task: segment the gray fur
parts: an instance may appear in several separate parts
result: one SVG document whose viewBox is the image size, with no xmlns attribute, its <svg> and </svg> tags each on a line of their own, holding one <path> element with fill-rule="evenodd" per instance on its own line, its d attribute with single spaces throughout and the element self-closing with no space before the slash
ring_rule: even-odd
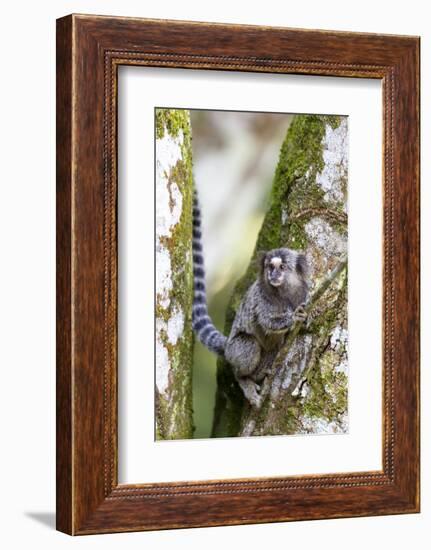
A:
<svg viewBox="0 0 431 550">
<path fill-rule="evenodd" d="M 215 327 L 208 314 L 206 293 L 205 280 L 204 260 L 202 250 L 201 219 L 201 213 L 196 191 L 195 190 L 193 200 L 193 238 L 192 242 L 193 256 L 194 292 L 194 296 L 192 316 L 192 325 L 196 335 L 201 342 L 211 351 L 223 356 L 227 338 L 220 332 Z"/>
<path fill-rule="evenodd" d="M 193 328 L 198 338 L 207 348 L 225 358 L 231 365 L 236 378 L 247 400 L 254 406 L 259 407 L 261 403 L 260 386 L 268 372 L 277 353 L 284 341 L 287 332 L 295 321 L 305 321 L 306 316 L 303 307 L 308 297 L 307 262 L 304 254 L 287 248 L 279 248 L 262 254 L 259 277 L 249 288 L 238 309 L 229 336 L 225 336 L 215 328 L 208 314 L 206 297 L 201 239 L 201 225 L 199 204 L 194 194 L 193 227 L 194 291 L 193 318 Z"/>
</svg>

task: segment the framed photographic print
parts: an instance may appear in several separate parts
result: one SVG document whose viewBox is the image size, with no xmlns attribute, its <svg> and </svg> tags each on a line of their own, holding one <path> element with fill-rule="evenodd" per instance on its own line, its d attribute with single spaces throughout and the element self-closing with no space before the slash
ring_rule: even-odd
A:
<svg viewBox="0 0 431 550">
<path fill-rule="evenodd" d="M 57 20 L 57 529 L 70 534 L 81 534 L 419 512 L 419 39 L 415 37 L 78 15 Z"/>
</svg>

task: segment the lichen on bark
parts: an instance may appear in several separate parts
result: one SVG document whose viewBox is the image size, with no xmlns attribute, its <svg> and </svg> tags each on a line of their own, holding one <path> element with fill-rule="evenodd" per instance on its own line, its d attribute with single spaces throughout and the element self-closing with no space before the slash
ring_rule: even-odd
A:
<svg viewBox="0 0 431 550">
<path fill-rule="evenodd" d="M 311 293 L 347 252 L 347 118 L 335 116 L 297 115 L 292 121 L 282 146 L 273 182 L 269 207 L 258 237 L 253 257 L 245 274 L 236 285 L 227 311 L 225 333 L 229 332 L 236 311 L 245 292 L 257 276 L 256 256 L 258 252 L 284 246 L 305 251 L 310 265 Z M 347 271 L 343 270 L 311 309 L 307 323 L 294 339 L 282 363 L 272 375 L 268 396 L 259 412 L 253 411 L 244 399 L 228 364 L 223 360 L 219 360 L 217 376 L 218 383 L 213 428 L 213 437 L 245 435 L 271 435 L 305 433 L 344 433 L 347 429 Z"/>
<path fill-rule="evenodd" d="M 155 117 L 156 121 L 156 439 L 187 439 L 193 436 L 192 405 L 192 368 L 193 338 L 191 326 L 191 316 L 193 289 L 191 241 L 192 229 L 191 217 L 193 180 L 192 169 L 191 132 L 189 112 L 185 110 L 165 109 L 156 109 Z"/>
</svg>

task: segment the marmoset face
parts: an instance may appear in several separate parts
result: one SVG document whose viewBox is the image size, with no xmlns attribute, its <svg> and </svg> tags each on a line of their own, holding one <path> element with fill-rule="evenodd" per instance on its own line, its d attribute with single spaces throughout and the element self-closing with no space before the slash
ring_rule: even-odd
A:
<svg viewBox="0 0 431 550">
<path fill-rule="evenodd" d="M 267 283 L 276 288 L 285 285 L 294 286 L 300 283 L 300 274 L 297 269 L 301 269 L 297 259 L 302 256 L 295 251 L 285 248 L 268 251 L 265 255 L 263 262 L 263 274 Z"/>
<path fill-rule="evenodd" d="M 267 277 L 268 281 L 272 286 L 277 287 L 281 286 L 284 282 L 285 277 L 285 273 L 287 268 L 286 264 L 281 257 L 276 256 L 268 260 L 266 268 Z"/>
</svg>

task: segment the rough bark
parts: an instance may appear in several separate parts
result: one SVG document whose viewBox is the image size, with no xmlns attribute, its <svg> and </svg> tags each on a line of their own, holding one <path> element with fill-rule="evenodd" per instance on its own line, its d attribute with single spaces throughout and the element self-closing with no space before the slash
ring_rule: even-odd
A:
<svg viewBox="0 0 431 550">
<path fill-rule="evenodd" d="M 273 184 L 270 204 L 257 240 L 254 256 L 260 251 L 284 246 L 305 251 L 310 264 L 311 295 L 315 297 L 309 306 L 309 317 L 306 325 L 295 326 L 286 337 L 285 343 L 273 363 L 271 372 L 262 388 L 265 398 L 260 411 L 253 409 L 244 399 L 228 364 L 220 359 L 218 366 L 218 382 L 213 431 L 214 437 L 311 433 L 338 433 L 347 431 L 347 274 L 345 262 L 347 250 L 347 121 L 346 117 L 305 115 L 299 115 L 294 118 L 282 146 Z M 229 332 L 235 313 L 246 290 L 256 277 L 257 266 L 253 258 L 246 273 L 236 286 L 227 312 L 225 334 Z"/>
<path fill-rule="evenodd" d="M 191 242 L 192 228 L 191 214 L 193 181 L 192 170 L 191 133 L 189 111 L 157 108 L 156 113 L 156 439 L 184 439 L 193 437 L 192 402 L 192 370 L 193 338 L 191 326 L 191 314 L 193 290 Z"/>
</svg>

